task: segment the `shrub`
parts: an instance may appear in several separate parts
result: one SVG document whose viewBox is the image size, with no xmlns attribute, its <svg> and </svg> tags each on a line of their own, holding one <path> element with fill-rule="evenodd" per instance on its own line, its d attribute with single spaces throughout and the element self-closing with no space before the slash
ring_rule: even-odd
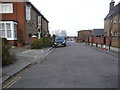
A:
<svg viewBox="0 0 120 90">
<path fill-rule="evenodd" d="M 43 41 L 44 47 L 51 47 L 52 45 L 52 38 L 48 37 L 50 38 L 43 38 Z"/>
<path fill-rule="evenodd" d="M 32 41 L 31 45 L 31 49 L 39 49 L 43 48 L 43 39 L 37 39 L 33 41 Z"/>
<path fill-rule="evenodd" d="M 12 64 L 15 59 L 16 61 L 15 56 L 11 55 L 10 54 L 9 50 L 10 48 L 10 47 L 7 43 L 7 39 L 3 38 L 2 39 L 2 44 L 1 42 L 2 50 L 2 65 L 4 66 L 5 65 Z"/>
<path fill-rule="evenodd" d="M 12 55 L 11 56 L 9 51 L 10 47 L 11 46 L 5 45 L 3 43 L 2 48 L 2 64 L 3 66 L 6 65 L 14 63 L 13 62 L 14 59 L 15 61 L 15 59 Z"/>
<path fill-rule="evenodd" d="M 53 42 L 52 38 L 48 37 L 50 38 L 45 38 L 37 39 L 33 41 L 32 41 L 31 45 L 31 49 L 39 49 L 49 47 L 53 46 L 52 45 L 52 40 Z"/>
<path fill-rule="evenodd" d="M 7 44 L 7 39 L 6 38 L 2 38 L 2 44 Z"/>
</svg>

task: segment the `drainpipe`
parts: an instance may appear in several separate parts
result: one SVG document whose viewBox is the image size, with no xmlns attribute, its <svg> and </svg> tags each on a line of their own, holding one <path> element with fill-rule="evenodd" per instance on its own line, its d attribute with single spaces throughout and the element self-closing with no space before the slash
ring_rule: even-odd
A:
<svg viewBox="0 0 120 90">
<path fill-rule="evenodd" d="M 110 40 L 109 51 L 112 43 L 112 34 L 113 22 L 113 16 L 111 16 L 110 19 L 110 28 L 109 32 Z"/>
</svg>

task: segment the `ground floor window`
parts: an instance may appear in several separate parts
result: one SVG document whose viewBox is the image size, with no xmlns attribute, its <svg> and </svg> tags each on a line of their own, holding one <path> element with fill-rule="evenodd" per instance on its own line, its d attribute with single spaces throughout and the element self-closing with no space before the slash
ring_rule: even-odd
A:
<svg viewBox="0 0 120 90">
<path fill-rule="evenodd" d="M 116 32 L 118 31 L 114 32 L 114 36 L 118 37 L 119 35 L 120 37 L 120 32 Z"/>
<path fill-rule="evenodd" d="M 0 37 L 2 38 L 6 38 L 8 40 L 17 40 L 17 23 L 13 21 L 0 21 Z"/>
</svg>

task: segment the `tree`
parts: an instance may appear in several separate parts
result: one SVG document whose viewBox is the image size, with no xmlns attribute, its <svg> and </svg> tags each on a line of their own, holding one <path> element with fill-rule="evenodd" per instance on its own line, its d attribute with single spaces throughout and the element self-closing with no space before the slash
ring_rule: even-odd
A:
<svg viewBox="0 0 120 90">
<path fill-rule="evenodd" d="M 63 36 L 67 36 L 67 34 L 66 30 L 55 30 L 51 32 L 53 33 L 51 34 Z"/>
</svg>

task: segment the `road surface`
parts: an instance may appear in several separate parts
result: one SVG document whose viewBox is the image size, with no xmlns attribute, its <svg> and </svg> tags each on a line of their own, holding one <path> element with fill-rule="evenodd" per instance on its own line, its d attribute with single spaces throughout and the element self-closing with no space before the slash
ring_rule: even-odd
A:
<svg viewBox="0 0 120 90">
<path fill-rule="evenodd" d="M 116 53 L 109 52 L 100 50 L 95 47 L 90 46 L 73 42 L 67 42 L 67 47 L 59 47 L 52 50 L 52 52 L 47 55 L 42 63 L 38 63 L 34 65 L 31 66 L 14 77 L 19 77 L 21 78 L 17 79 L 15 83 L 10 86 L 10 88 L 117 88 L 118 86 L 118 58 Z"/>
</svg>

